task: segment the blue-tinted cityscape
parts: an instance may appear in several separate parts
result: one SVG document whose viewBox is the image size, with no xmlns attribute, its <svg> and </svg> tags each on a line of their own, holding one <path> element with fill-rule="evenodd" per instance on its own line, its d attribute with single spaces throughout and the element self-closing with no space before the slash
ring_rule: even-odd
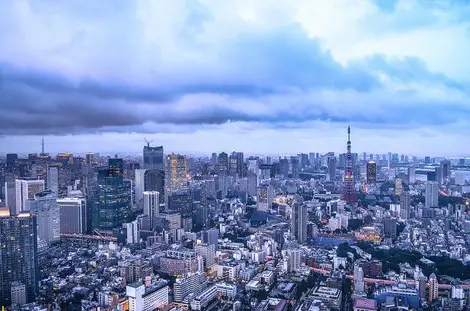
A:
<svg viewBox="0 0 470 311">
<path fill-rule="evenodd" d="M 470 148 L 467 142 L 470 129 L 470 2 L 461 0 L 140 0 L 61 1 L 7 0 L 0 3 L 0 311 L 337 311 L 457 311 L 470 309 Z"/>
</svg>

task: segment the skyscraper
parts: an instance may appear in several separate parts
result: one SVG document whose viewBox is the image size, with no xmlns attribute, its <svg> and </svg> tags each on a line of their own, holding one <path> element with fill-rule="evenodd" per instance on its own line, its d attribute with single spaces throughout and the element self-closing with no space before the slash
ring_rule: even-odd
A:
<svg viewBox="0 0 470 311">
<path fill-rule="evenodd" d="M 12 283 L 24 285 L 26 300 L 27 303 L 34 302 L 38 289 L 39 274 L 38 267 L 38 260 L 37 229 L 36 216 L 29 213 L 21 213 L 15 216 L 10 215 L 9 210 L 6 206 L 0 209 L 0 246 L 0 256 L 1 260 L 0 269 L 0 306 L 9 306 L 13 303 L 11 292 Z"/>
<path fill-rule="evenodd" d="M 123 159 L 119 158 L 110 158 L 108 161 L 109 176 L 124 176 L 124 164 Z"/>
<path fill-rule="evenodd" d="M 431 208 L 432 207 L 438 207 L 438 197 L 439 185 L 437 182 L 433 181 L 429 181 L 426 183 L 425 190 L 425 207 Z"/>
<path fill-rule="evenodd" d="M 57 204 L 57 197 L 50 189 L 43 191 L 35 194 L 34 200 L 28 200 L 29 210 L 37 215 L 38 232 L 38 236 L 41 241 L 43 241 L 49 245 L 52 243 L 60 240 L 60 210 Z"/>
<path fill-rule="evenodd" d="M 164 170 L 156 169 L 150 169 L 145 172 L 144 177 L 144 191 L 155 191 L 159 192 L 159 197 L 160 203 L 161 205 L 165 203 L 166 201 L 165 194 L 166 196 L 165 187 L 165 172 Z"/>
<path fill-rule="evenodd" d="M 149 217 L 151 229 L 153 229 L 155 225 L 155 217 L 159 216 L 160 212 L 159 211 L 159 192 L 155 191 L 145 191 L 143 194 L 144 216 L 145 215 Z"/>
<path fill-rule="evenodd" d="M 393 240 L 397 238 L 397 222 L 396 218 L 386 217 L 383 222 L 384 228 L 384 236 L 387 237 L 391 238 Z"/>
<path fill-rule="evenodd" d="M 292 234 L 299 243 L 304 243 L 307 239 L 307 210 L 306 206 L 301 203 L 294 203 L 292 209 L 291 226 L 291 230 Z"/>
<path fill-rule="evenodd" d="M 134 185 L 134 194 L 135 202 L 138 203 L 142 200 L 143 200 L 143 193 L 145 190 L 145 174 L 147 170 L 145 169 L 136 169 L 134 174 L 135 178 Z"/>
<path fill-rule="evenodd" d="M 448 160 L 444 160 L 440 162 L 440 166 L 442 171 L 442 183 L 446 183 L 450 177 L 451 173 L 451 162 Z"/>
<path fill-rule="evenodd" d="M 224 152 L 221 152 L 218 156 L 217 162 L 218 164 L 218 170 L 220 171 L 224 171 L 228 170 L 229 162 L 228 158 L 228 154 Z"/>
<path fill-rule="evenodd" d="M 88 152 L 87 154 L 86 152 L 86 164 L 89 165 L 94 165 L 95 163 L 95 157 L 94 153 L 92 153 Z"/>
<path fill-rule="evenodd" d="M 328 156 L 327 162 L 328 170 L 328 180 L 331 181 L 335 181 L 336 171 L 337 164 L 337 160 L 336 156 L 332 155 L 333 156 Z"/>
<path fill-rule="evenodd" d="M 48 166 L 47 171 L 47 188 L 50 189 L 58 198 L 59 192 L 59 168 L 56 166 Z"/>
<path fill-rule="evenodd" d="M 367 183 L 371 184 L 372 183 L 376 183 L 377 175 L 377 166 L 375 161 L 368 161 L 367 164 L 367 170 L 366 175 Z"/>
<path fill-rule="evenodd" d="M 407 173 L 408 177 L 409 184 L 410 183 L 414 183 L 416 180 L 415 167 L 408 167 Z"/>
<path fill-rule="evenodd" d="M 144 146 L 143 151 L 143 160 L 144 164 L 143 168 L 146 169 L 155 169 L 164 170 L 164 164 L 165 166 L 164 159 L 164 151 L 163 146 L 153 147 L 148 146 Z"/>
<path fill-rule="evenodd" d="M 406 220 L 410 219 L 411 197 L 410 193 L 408 192 L 403 192 L 400 198 L 400 208 L 401 218 Z"/>
<path fill-rule="evenodd" d="M 44 180 L 16 180 L 15 184 L 16 192 L 16 208 L 17 212 L 27 211 L 27 201 L 34 199 L 35 194 L 41 192 L 45 190 L 45 184 Z"/>
<path fill-rule="evenodd" d="M 98 181 L 92 196 L 92 204 L 91 208 L 92 212 L 92 225 L 93 229 L 104 233 L 110 233 L 115 229 L 120 228 L 125 221 L 131 210 L 131 183 L 129 180 L 125 180 L 122 175 L 112 175 L 108 169 L 101 169 L 98 174 Z"/>
<path fill-rule="evenodd" d="M 170 191 L 178 190 L 187 188 L 188 179 L 187 176 L 187 161 L 185 156 L 177 154 L 172 154 L 167 157 L 167 172 L 168 170 L 167 178 L 168 182 L 167 186 Z"/>
<path fill-rule="evenodd" d="M 73 234 L 85 234 L 87 230 L 87 211 L 86 200 L 83 198 L 64 198 L 62 199 L 57 199 L 57 205 L 60 211 L 60 233 Z"/>
</svg>

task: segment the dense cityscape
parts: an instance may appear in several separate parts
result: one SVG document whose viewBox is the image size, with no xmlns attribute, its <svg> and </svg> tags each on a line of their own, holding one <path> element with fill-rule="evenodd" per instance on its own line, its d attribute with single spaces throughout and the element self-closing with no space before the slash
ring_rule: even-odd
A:
<svg viewBox="0 0 470 311">
<path fill-rule="evenodd" d="M 470 145 L 466 144 L 470 130 L 470 0 L 0 0 L 0 311 L 470 311 Z"/>
<path fill-rule="evenodd" d="M 24 155 L 9 153 L 1 160 L 0 254 L 1 258 L 0 304 L 10 310 L 80 310 L 84 311 L 221 310 L 457 310 L 466 309 L 470 303 L 470 222 L 468 203 L 470 171 L 466 158 L 417 157 L 393 153 L 383 154 L 355 153 L 349 126 L 345 132 L 344 153 L 314 153 L 275 157 L 245 156 L 243 152 L 215 153 L 208 157 L 194 157 L 164 152 L 164 147 L 146 142 L 140 157 L 105 156 L 95 153 L 76 155 L 70 153 L 48 154 L 43 139 L 41 152 Z"/>
</svg>

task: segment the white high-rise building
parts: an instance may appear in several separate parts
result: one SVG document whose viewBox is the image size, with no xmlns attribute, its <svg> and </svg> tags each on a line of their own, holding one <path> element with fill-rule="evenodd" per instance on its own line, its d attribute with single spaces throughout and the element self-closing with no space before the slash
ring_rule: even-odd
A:
<svg viewBox="0 0 470 311">
<path fill-rule="evenodd" d="M 143 193 L 145 190 L 145 174 L 147 170 L 145 169 L 136 169 L 135 172 L 135 201 L 136 203 L 140 202 L 143 198 Z"/>
<path fill-rule="evenodd" d="M 297 249 L 289 249 L 288 252 L 289 271 L 295 271 L 301 267 L 301 253 L 300 249 L 296 248 Z"/>
<path fill-rule="evenodd" d="M 169 288 L 166 281 L 162 281 L 157 284 L 153 284 L 147 287 L 142 284 L 135 283 L 126 287 L 126 294 L 129 299 L 129 311 L 148 311 L 159 310 L 163 307 L 169 304 Z"/>
<path fill-rule="evenodd" d="M 59 192 L 59 170 L 57 166 L 48 166 L 47 171 L 47 189 L 50 189 L 58 198 Z"/>
<path fill-rule="evenodd" d="M 16 212 L 19 213 L 27 210 L 27 201 L 35 199 L 35 194 L 41 192 L 45 190 L 45 184 L 44 180 L 15 180 L 16 198 Z"/>
<path fill-rule="evenodd" d="M 133 221 L 125 224 L 126 232 L 126 243 L 130 244 L 134 244 L 139 242 L 139 237 L 138 224 L 137 220 L 135 220 Z"/>
<path fill-rule="evenodd" d="M 48 244 L 48 245 L 52 243 L 60 240 L 60 212 L 59 208 L 57 204 L 57 198 L 55 194 L 50 190 L 46 190 L 35 194 L 35 200 L 28 200 L 28 204 L 31 211 L 37 215 L 38 238 Z"/>
<path fill-rule="evenodd" d="M 143 192 L 144 214 L 145 215 L 149 217 L 150 225 L 153 230 L 155 223 L 155 218 L 160 215 L 159 210 L 159 192 L 157 191 L 147 191 Z"/>
<path fill-rule="evenodd" d="M 177 278 L 173 286 L 174 301 L 179 302 L 183 302 L 184 298 L 188 296 L 189 294 L 194 293 L 198 293 L 202 291 L 206 284 L 206 278 L 204 272 L 197 272 L 195 273 L 188 273 L 187 275 Z"/>
<path fill-rule="evenodd" d="M 362 267 L 355 265 L 354 270 L 354 289 L 355 293 L 360 293 L 364 292 L 364 275 Z"/>
<path fill-rule="evenodd" d="M 437 182 L 431 181 L 426 183 L 425 190 L 425 207 L 431 208 L 432 207 L 437 207 L 438 205 L 438 199 L 439 185 Z"/>
</svg>

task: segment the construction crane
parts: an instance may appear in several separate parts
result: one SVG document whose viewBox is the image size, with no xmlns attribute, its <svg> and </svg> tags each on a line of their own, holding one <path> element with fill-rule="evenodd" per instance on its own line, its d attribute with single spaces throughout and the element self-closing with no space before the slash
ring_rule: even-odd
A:
<svg viewBox="0 0 470 311">
<path fill-rule="evenodd" d="M 150 147 L 150 143 L 154 141 L 152 140 L 153 141 L 149 141 L 144 137 L 145 142 L 147 143 L 147 147 Z"/>
</svg>

